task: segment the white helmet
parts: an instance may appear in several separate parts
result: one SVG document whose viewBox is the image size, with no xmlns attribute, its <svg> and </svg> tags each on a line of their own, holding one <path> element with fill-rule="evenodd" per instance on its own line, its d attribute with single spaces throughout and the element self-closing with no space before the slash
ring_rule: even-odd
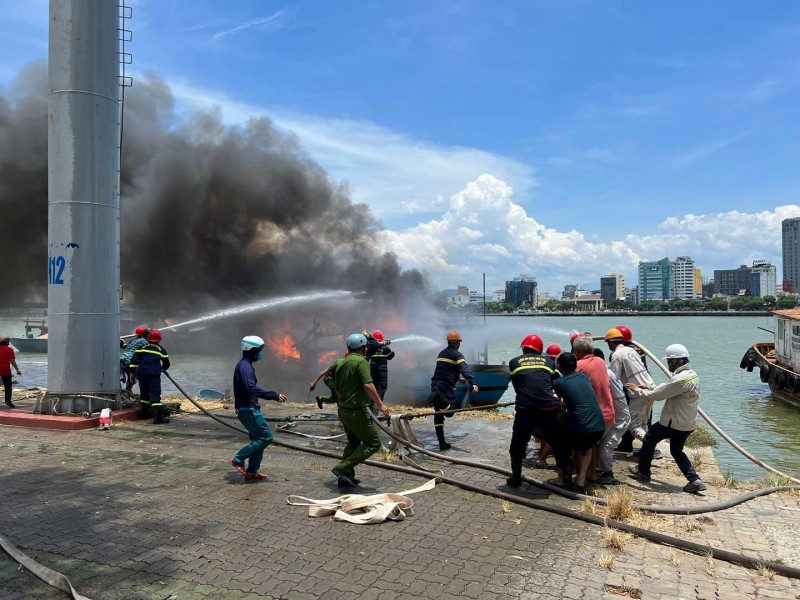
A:
<svg viewBox="0 0 800 600">
<path fill-rule="evenodd" d="M 265 344 L 264 340 L 258 336 L 250 335 L 252 336 L 245 336 L 241 341 L 241 347 L 243 351 L 247 351 L 262 348 Z"/>
<path fill-rule="evenodd" d="M 675 343 L 670 345 L 666 348 L 665 353 L 664 360 L 684 358 L 689 358 L 689 354 L 687 349 L 684 345 Z"/>
</svg>

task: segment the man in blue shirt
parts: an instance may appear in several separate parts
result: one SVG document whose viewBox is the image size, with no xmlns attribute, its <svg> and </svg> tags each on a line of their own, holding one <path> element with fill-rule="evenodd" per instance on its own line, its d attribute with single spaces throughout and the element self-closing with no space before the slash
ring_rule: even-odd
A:
<svg viewBox="0 0 800 600">
<path fill-rule="evenodd" d="M 239 420 L 247 429 L 251 440 L 249 444 L 241 449 L 228 463 L 244 476 L 246 482 L 250 482 L 268 479 L 268 475 L 259 471 L 265 448 L 273 441 L 273 434 L 260 409 L 259 398 L 276 401 L 282 403 L 287 401 L 283 394 L 264 390 L 258 386 L 253 363 L 263 358 L 264 340 L 258 336 L 246 336 L 241 341 L 242 357 L 235 369 L 233 379 L 233 389 L 236 413 Z M 245 468 L 245 460 L 249 461 Z"/>
</svg>

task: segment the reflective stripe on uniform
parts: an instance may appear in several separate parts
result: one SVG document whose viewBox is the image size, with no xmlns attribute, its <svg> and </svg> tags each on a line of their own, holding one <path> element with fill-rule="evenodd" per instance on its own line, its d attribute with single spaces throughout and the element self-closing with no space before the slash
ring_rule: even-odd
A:
<svg viewBox="0 0 800 600">
<path fill-rule="evenodd" d="M 437 357 L 437 362 L 441 362 L 451 364 L 459 364 L 464 363 L 467 361 L 464 359 L 454 360 L 441 357 L 439 357 L 438 359 Z"/>
<path fill-rule="evenodd" d="M 535 369 L 539 369 L 547 371 L 551 375 L 555 373 L 555 370 L 551 369 L 546 365 L 522 365 L 512 371 L 511 370 L 511 375 L 517 374 L 519 372 L 524 370 Z"/>
</svg>

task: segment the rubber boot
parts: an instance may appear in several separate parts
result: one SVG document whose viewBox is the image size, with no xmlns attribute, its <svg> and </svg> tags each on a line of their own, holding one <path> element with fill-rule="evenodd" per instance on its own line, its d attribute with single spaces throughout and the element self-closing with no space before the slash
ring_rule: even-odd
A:
<svg viewBox="0 0 800 600">
<path fill-rule="evenodd" d="M 507 478 L 507 485 L 510 487 L 517 488 L 521 486 L 522 482 L 521 478 L 522 464 L 522 457 L 511 457 L 511 469 L 512 473 L 511 477 Z"/>
<path fill-rule="evenodd" d="M 447 443 L 445 439 L 444 432 L 444 427 L 435 427 L 436 433 L 439 444 L 439 449 L 442 451 L 448 450 L 451 448 L 451 444 Z"/>
</svg>

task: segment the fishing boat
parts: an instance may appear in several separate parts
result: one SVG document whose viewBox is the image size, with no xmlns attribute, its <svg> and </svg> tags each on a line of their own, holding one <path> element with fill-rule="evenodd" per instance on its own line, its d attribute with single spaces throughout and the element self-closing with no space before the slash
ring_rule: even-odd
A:
<svg viewBox="0 0 800 600">
<path fill-rule="evenodd" d="M 488 406 L 497 404 L 508 388 L 510 381 L 510 374 L 508 365 L 470 364 L 474 381 L 480 390 L 476 393 L 471 392 L 465 383 L 458 382 L 455 391 L 455 400 L 458 407 L 473 406 Z M 430 373 L 415 369 L 414 373 L 390 372 L 389 394 L 394 403 L 416 406 L 426 406 L 431 389 L 430 382 Z M 392 383 L 399 379 L 401 383 Z"/>
<path fill-rule="evenodd" d="M 38 337 L 10 337 L 10 344 L 20 352 L 29 353 L 46 353 L 48 348 L 48 334 L 44 334 Z"/>
<path fill-rule="evenodd" d="M 773 341 L 756 342 L 745 352 L 739 367 L 750 372 L 757 370 L 761 381 L 768 384 L 773 396 L 800 408 L 800 309 L 770 310 L 775 318 L 774 337 Z"/>
</svg>

